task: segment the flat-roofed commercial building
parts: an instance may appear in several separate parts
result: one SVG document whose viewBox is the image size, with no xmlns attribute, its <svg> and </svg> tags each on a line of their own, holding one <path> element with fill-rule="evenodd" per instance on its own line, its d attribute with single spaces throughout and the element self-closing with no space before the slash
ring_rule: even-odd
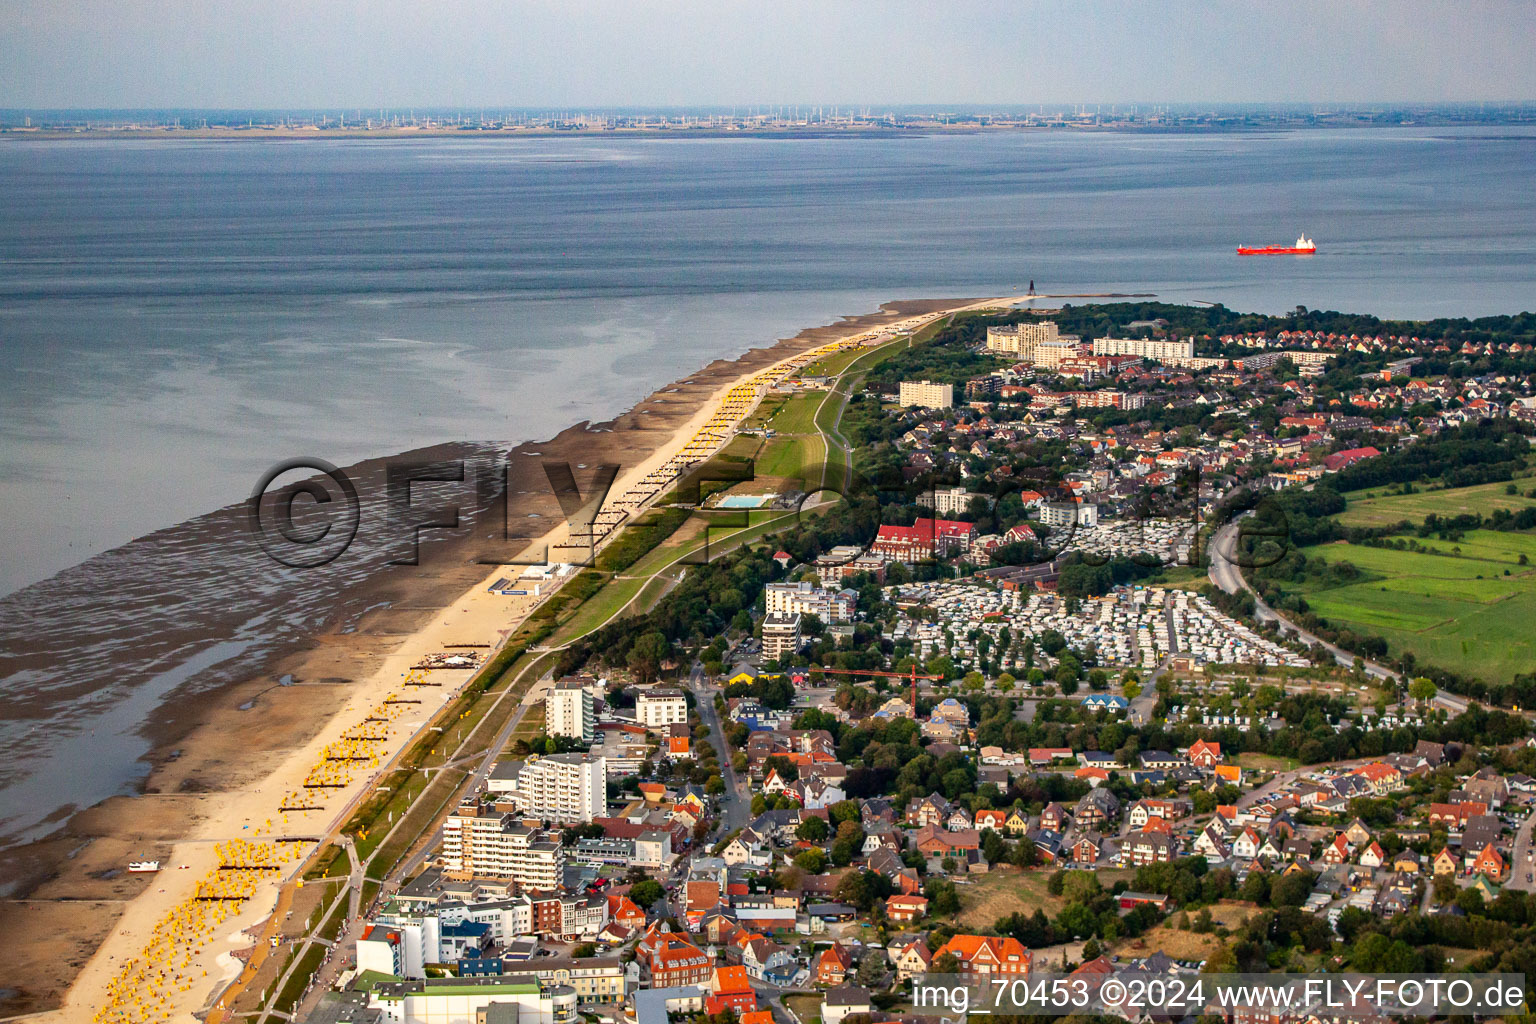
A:
<svg viewBox="0 0 1536 1024">
<path fill-rule="evenodd" d="M 850 621 L 854 615 L 858 594 L 851 589 L 839 590 L 825 589 L 810 581 L 803 581 L 767 584 L 765 588 L 765 613 L 770 614 L 816 614 L 825 624 L 835 624 Z"/>
<path fill-rule="evenodd" d="M 1028 321 L 1015 324 L 987 328 L 987 350 L 1002 354 L 1018 356 L 1021 361 L 1033 362 L 1036 347 L 1041 343 L 1055 342 L 1059 339 L 1058 326 L 1054 321 Z"/>
<path fill-rule="evenodd" d="M 580 1024 L 577 993 L 573 986 L 542 984 L 532 972 L 509 975 L 430 979 L 380 983 L 373 987 L 369 1000 L 369 1007 L 382 1011 L 383 1019 L 391 1024 L 455 1024 L 468 1021 L 477 1024 Z"/>
</svg>

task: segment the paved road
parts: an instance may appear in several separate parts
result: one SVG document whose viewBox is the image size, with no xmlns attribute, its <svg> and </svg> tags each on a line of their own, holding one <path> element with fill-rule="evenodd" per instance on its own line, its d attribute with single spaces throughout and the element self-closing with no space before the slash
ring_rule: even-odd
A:
<svg viewBox="0 0 1536 1024">
<path fill-rule="evenodd" d="M 1536 849 L 1533 849 L 1533 829 L 1536 829 L 1536 811 L 1531 811 L 1517 830 L 1511 858 L 1511 877 L 1505 888 L 1527 891 L 1536 891 L 1536 882 L 1526 880 L 1536 871 Z"/>
<path fill-rule="evenodd" d="M 721 796 L 721 828 L 725 834 L 743 827 L 750 821 L 750 795 L 745 792 L 733 768 L 720 720 L 713 703 L 715 690 L 707 684 L 701 663 L 694 661 L 688 684 L 695 696 L 700 719 L 710 730 L 713 742 L 719 755 L 726 790 Z"/>
<path fill-rule="evenodd" d="M 1238 537 L 1239 523 L 1233 522 L 1224 526 L 1216 533 L 1208 547 L 1209 577 L 1214 584 L 1230 595 L 1246 589 L 1254 598 L 1256 619 L 1260 622 L 1274 622 L 1280 624 L 1282 633 L 1292 634 L 1305 643 L 1320 645 L 1331 653 L 1339 665 L 1352 669 L 1357 656 L 1302 629 L 1268 606 L 1244 579 L 1239 567 L 1230 557 Z M 1363 659 L 1366 674 L 1375 678 L 1402 682 L 1399 673 L 1373 661 Z"/>
</svg>

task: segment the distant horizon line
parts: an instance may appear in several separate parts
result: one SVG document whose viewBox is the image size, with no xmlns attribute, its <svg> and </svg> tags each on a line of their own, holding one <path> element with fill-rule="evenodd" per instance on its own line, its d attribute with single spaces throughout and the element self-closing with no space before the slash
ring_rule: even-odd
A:
<svg viewBox="0 0 1536 1024">
<path fill-rule="evenodd" d="M 989 110 L 1011 112 L 1068 111 L 1131 109 L 1301 110 L 1323 107 L 1338 110 L 1465 110 L 1471 108 L 1536 108 L 1536 98 L 1522 99 L 1401 100 L 1272 100 L 973 101 L 903 102 L 868 101 L 644 103 L 627 104 L 597 103 L 432 103 L 204 106 L 172 104 L 118 106 L 0 106 L 2 113 L 130 113 L 153 112 L 239 113 L 391 112 L 436 112 L 479 113 L 491 111 L 603 113 L 645 111 L 697 111 L 742 113 L 796 110 L 832 110 L 854 112 L 862 110 L 983 113 Z"/>
</svg>

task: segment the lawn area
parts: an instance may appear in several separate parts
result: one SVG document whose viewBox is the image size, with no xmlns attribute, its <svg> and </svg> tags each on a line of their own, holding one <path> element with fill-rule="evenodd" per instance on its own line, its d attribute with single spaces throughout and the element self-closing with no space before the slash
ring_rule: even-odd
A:
<svg viewBox="0 0 1536 1024">
<path fill-rule="evenodd" d="M 756 478 L 799 479 L 807 465 L 812 465 L 824 444 L 818 437 L 778 435 L 768 441 L 763 447 L 757 458 L 754 470 Z"/>
<path fill-rule="evenodd" d="M 1442 516 L 1454 516 L 1465 513 L 1488 514 L 1500 508 L 1516 511 L 1536 505 L 1536 500 L 1525 496 L 1536 482 L 1528 478 L 1515 481 L 1519 493 L 1510 496 L 1505 493 L 1507 484 L 1503 482 L 1402 495 L 1385 494 L 1380 490 L 1346 494 L 1347 508 L 1337 517 L 1341 523 L 1351 526 L 1377 526 L 1390 525 L 1406 519 L 1416 524 L 1432 513 Z"/>
<path fill-rule="evenodd" d="M 1231 939 L 1219 939 L 1214 932 L 1202 934 L 1178 929 L 1176 923 L 1179 916 L 1177 910 L 1170 918 L 1138 938 L 1123 940 L 1114 947 L 1114 952 L 1122 956 L 1143 956 L 1159 949 L 1172 958 L 1183 960 L 1203 960 L 1223 946 L 1229 944 Z M 1212 918 L 1219 926 L 1236 927 L 1257 911 L 1257 907 L 1251 904 L 1223 903 L 1211 907 Z"/>
<path fill-rule="evenodd" d="M 783 1004 L 792 1011 L 802 1024 L 810 1024 L 814 1021 L 820 1021 L 822 999 L 821 995 L 787 995 L 782 998 Z"/>
<path fill-rule="evenodd" d="M 827 392 L 814 391 L 794 395 L 788 399 L 768 424 L 769 428 L 780 434 L 811 434 L 816 432 L 814 416 L 822 401 L 827 398 Z"/>
<path fill-rule="evenodd" d="M 1331 562 L 1347 560 L 1366 572 L 1362 580 L 1336 587 L 1286 586 L 1304 597 L 1316 612 L 1333 623 L 1384 637 L 1394 654 L 1408 649 L 1421 661 L 1493 681 L 1507 682 L 1518 672 L 1528 671 L 1536 652 L 1527 624 L 1536 618 L 1536 566 L 1518 564 L 1521 554 L 1536 562 L 1536 538 L 1529 534 L 1472 531 L 1456 543 L 1422 539 L 1424 546 L 1449 552 L 1459 547 L 1460 555 L 1438 555 L 1337 543 L 1304 548 L 1304 554 Z"/>
<path fill-rule="evenodd" d="M 962 906 L 955 923 L 963 929 L 978 932 L 989 931 L 998 918 L 1020 911 L 1031 914 L 1038 908 L 1043 908 L 1047 916 L 1054 918 L 1064 906 L 1062 900 L 1050 894 L 1047 887 L 1052 870 L 1000 871 L 972 877 L 969 884 L 957 884 L 956 889 Z M 1135 873 L 1131 869 L 1094 871 L 1101 884 L 1108 890 L 1116 880 L 1129 880 Z"/>
<path fill-rule="evenodd" d="M 843 371 L 853 362 L 859 358 L 868 350 L 861 347 L 846 350 L 833 354 L 806 367 L 802 374 L 806 376 L 835 376 Z"/>
<path fill-rule="evenodd" d="M 1293 758 L 1286 758 L 1255 752 L 1244 752 L 1236 755 L 1235 759 L 1238 765 L 1245 769 L 1260 771 L 1269 771 L 1274 772 L 1291 770 L 1299 767 L 1299 762 Z"/>
<path fill-rule="evenodd" d="M 1198 590 L 1210 582 L 1207 570 L 1199 566 L 1173 565 L 1163 568 L 1160 580 L 1156 581 L 1157 585 L 1172 589 Z"/>
</svg>

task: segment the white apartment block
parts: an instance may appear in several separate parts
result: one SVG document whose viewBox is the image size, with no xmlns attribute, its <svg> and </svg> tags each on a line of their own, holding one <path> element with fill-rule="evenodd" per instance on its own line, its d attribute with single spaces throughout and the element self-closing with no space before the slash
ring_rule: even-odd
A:
<svg viewBox="0 0 1536 1024">
<path fill-rule="evenodd" d="M 558 839 L 540 829 L 519 824 L 511 814 L 499 813 L 468 801 L 445 820 L 441 856 L 445 872 L 462 877 L 483 876 L 511 879 L 522 889 L 554 889 L 561 885 L 566 852 Z"/>
<path fill-rule="evenodd" d="M 968 511 L 971 500 L 979 495 L 971 493 L 964 487 L 934 489 L 932 493 L 932 506 L 938 516 L 951 516 Z M 992 498 L 986 496 L 990 505 Z"/>
<path fill-rule="evenodd" d="M 686 698 L 679 689 L 652 689 L 639 694 L 636 703 L 636 717 L 638 722 L 649 730 L 654 730 L 678 723 L 686 724 L 688 715 Z"/>
<path fill-rule="evenodd" d="M 899 387 L 899 404 L 904 407 L 947 408 L 953 406 L 953 386 L 949 384 L 942 384 L 924 380 L 915 382 L 911 381 L 901 381 Z"/>
<path fill-rule="evenodd" d="M 509 785 L 504 782 L 504 791 L 516 804 L 521 814 L 547 821 L 565 823 L 590 821 L 604 812 L 606 805 L 606 759 L 600 755 L 566 753 L 547 756 L 525 762 Z"/>
<path fill-rule="evenodd" d="M 1038 344 L 1058 341 L 1058 325 L 1052 321 L 1027 321 L 1017 324 L 988 328 L 986 346 L 990 351 L 1019 357 L 1021 361 L 1032 362 Z"/>
<path fill-rule="evenodd" d="M 810 581 L 767 584 L 765 588 L 765 611 L 769 614 L 814 614 L 826 624 L 836 624 L 852 621 L 858 596 L 852 589 L 838 590 L 825 589 Z"/>
<path fill-rule="evenodd" d="M 1069 502 L 1047 502 L 1040 507 L 1040 520 L 1045 526 L 1060 527 L 1075 524 L 1086 527 L 1096 526 L 1098 522 L 1098 508 L 1097 504 Z"/>
<path fill-rule="evenodd" d="M 765 658 L 777 660 L 798 651 L 802 641 L 801 631 L 802 615 L 798 613 L 786 613 L 778 612 L 767 614 L 762 623 L 762 651 Z"/>
<path fill-rule="evenodd" d="M 1093 355 L 1098 356 L 1116 356 L 1127 355 L 1159 362 L 1169 362 L 1193 358 L 1193 339 L 1176 340 L 1099 338 L 1093 341 Z"/>
<path fill-rule="evenodd" d="M 1035 347 L 1031 361 L 1036 366 L 1049 369 L 1059 367 L 1065 362 L 1079 357 L 1078 337 L 1069 335 L 1062 335 L 1057 340 L 1040 343 Z"/>
<path fill-rule="evenodd" d="M 545 699 L 546 719 L 546 732 L 551 736 L 571 737 L 589 744 L 595 740 L 596 732 L 595 704 L 593 694 L 581 680 L 568 680 L 556 683 Z"/>
</svg>

